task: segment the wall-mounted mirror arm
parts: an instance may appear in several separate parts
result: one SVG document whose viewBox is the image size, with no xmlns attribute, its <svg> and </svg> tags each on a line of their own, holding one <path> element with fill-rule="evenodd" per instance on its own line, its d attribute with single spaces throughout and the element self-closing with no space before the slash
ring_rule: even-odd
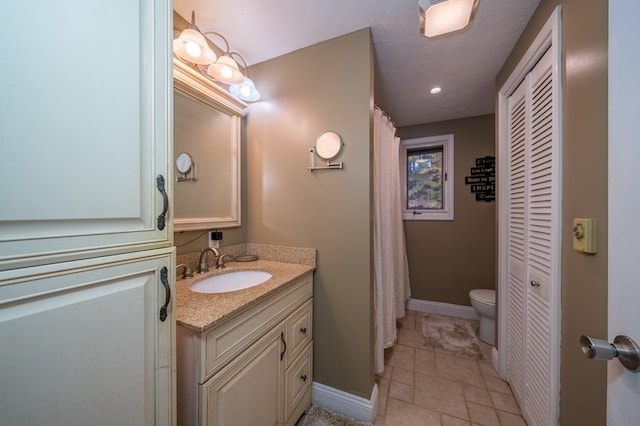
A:
<svg viewBox="0 0 640 426">
<path fill-rule="evenodd" d="M 316 143 L 314 148 L 309 149 L 310 155 L 310 166 L 306 169 L 311 173 L 317 170 L 338 169 L 343 169 L 343 162 L 337 163 L 332 163 L 333 160 L 340 156 L 344 145 L 342 139 L 338 133 L 329 131 L 330 132 L 325 132 L 318 136 Z M 316 155 L 326 162 L 326 166 L 316 166 Z"/>
<path fill-rule="evenodd" d="M 189 181 L 197 181 L 197 166 L 195 162 L 193 162 L 191 167 L 190 170 L 185 173 L 181 173 L 181 175 L 176 177 L 176 181 L 178 182 Z"/>
<path fill-rule="evenodd" d="M 326 166 L 316 166 L 316 155 L 315 148 L 309 148 L 310 156 L 310 166 L 306 169 L 311 173 L 317 170 L 338 169 L 343 169 L 343 162 L 337 163 L 331 163 L 331 161 L 326 161 Z"/>
</svg>

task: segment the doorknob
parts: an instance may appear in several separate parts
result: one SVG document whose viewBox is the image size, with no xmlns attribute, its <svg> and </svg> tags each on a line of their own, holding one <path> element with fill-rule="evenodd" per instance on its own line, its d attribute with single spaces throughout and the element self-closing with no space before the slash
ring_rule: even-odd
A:
<svg viewBox="0 0 640 426">
<path fill-rule="evenodd" d="M 610 343 L 605 340 L 592 338 L 584 335 L 580 339 L 580 343 L 582 351 L 588 358 L 593 359 L 610 360 L 616 357 L 624 367 L 634 372 L 640 372 L 640 348 L 632 338 L 622 335 L 616 336 L 613 343 Z"/>
</svg>

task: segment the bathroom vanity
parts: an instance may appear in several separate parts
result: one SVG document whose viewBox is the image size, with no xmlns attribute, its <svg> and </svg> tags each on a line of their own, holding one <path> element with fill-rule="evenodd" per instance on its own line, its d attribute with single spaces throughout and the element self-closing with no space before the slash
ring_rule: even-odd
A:
<svg viewBox="0 0 640 426">
<path fill-rule="evenodd" d="M 293 425 L 311 404 L 312 360 L 312 314 L 313 266 L 263 260 L 248 263 L 230 262 L 228 267 L 176 282 L 177 327 L 178 425 Z M 240 270 L 258 270 L 270 272 L 272 277 L 263 283 L 245 290 L 213 294 L 196 293 L 189 288 L 193 283 L 208 277 Z"/>
</svg>

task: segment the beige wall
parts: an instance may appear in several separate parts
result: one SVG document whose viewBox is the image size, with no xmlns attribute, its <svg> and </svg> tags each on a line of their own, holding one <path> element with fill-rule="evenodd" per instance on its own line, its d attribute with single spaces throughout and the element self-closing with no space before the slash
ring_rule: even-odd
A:
<svg viewBox="0 0 640 426">
<path fill-rule="evenodd" d="M 247 212 L 248 242 L 317 248 L 318 253 L 314 287 L 314 381 L 367 398 L 371 396 L 374 380 L 373 372 L 371 243 L 370 186 L 372 66 L 373 57 L 370 31 L 366 29 L 318 44 L 251 67 L 250 72 L 264 99 L 251 106 L 246 120 L 247 156 Z M 337 160 L 345 163 L 344 169 L 308 173 L 309 151 L 319 133 L 329 130 L 339 132 L 345 144 L 342 156 Z"/>
<path fill-rule="evenodd" d="M 435 123 L 399 128 L 397 132 L 401 140 L 454 133 L 454 221 L 405 221 L 405 229 L 412 295 L 411 298 L 462 305 L 470 305 L 468 293 L 475 288 L 495 288 L 495 202 L 477 202 L 463 178 L 470 175 L 470 168 L 475 166 L 475 158 L 495 155 L 495 115 L 487 115 Z"/>
<path fill-rule="evenodd" d="M 606 363 L 590 361 L 582 353 L 579 347 L 579 335 L 607 336 L 607 129 L 608 123 L 607 82 L 608 2 L 604 0 L 543 0 L 498 77 L 496 87 L 500 88 L 556 5 L 562 5 L 562 42 L 563 54 L 562 65 L 563 83 L 562 133 L 563 137 L 562 186 L 563 195 L 562 218 L 562 263 L 561 390 L 560 421 L 562 425 L 593 424 L 606 424 Z M 586 255 L 573 250 L 570 230 L 575 216 L 599 219 L 599 254 Z"/>
</svg>

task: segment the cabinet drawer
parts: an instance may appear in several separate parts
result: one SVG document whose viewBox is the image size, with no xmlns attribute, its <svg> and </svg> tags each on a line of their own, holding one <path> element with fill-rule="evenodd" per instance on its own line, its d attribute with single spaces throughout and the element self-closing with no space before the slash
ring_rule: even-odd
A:
<svg viewBox="0 0 640 426">
<path fill-rule="evenodd" d="M 274 295 L 254 306 L 244 313 L 213 329 L 206 333 L 203 348 L 204 353 L 201 358 L 203 362 L 200 379 L 201 384 L 218 370 L 228 361 L 248 347 L 268 330 L 283 320 L 312 295 L 312 274 L 308 273 L 300 278 L 288 288 Z"/>
<path fill-rule="evenodd" d="M 286 321 L 286 339 L 287 345 L 286 364 L 289 365 L 306 346 L 312 339 L 312 320 L 313 316 L 312 303 L 312 298 L 297 309 Z"/>
<path fill-rule="evenodd" d="M 286 370 L 285 389 L 286 417 L 286 421 L 292 420 L 292 415 L 296 416 L 296 420 L 302 412 L 311 405 L 311 394 L 310 390 L 313 379 L 312 373 L 313 361 L 313 356 L 312 345 L 310 342 L 303 350 L 301 354 L 292 362 L 290 367 Z"/>
</svg>

